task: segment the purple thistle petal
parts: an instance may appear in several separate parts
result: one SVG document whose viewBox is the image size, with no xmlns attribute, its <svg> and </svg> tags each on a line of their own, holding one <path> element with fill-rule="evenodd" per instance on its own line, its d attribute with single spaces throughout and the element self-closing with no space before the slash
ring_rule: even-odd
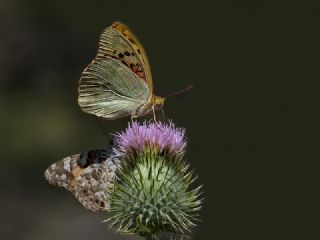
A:
<svg viewBox="0 0 320 240">
<path fill-rule="evenodd" d="M 140 124 L 137 122 L 132 122 L 126 130 L 115 135 L 115 142 L 118 147 L 115 151 L 119 154 L 123 156 L 129 155 L 134 152 L 140 152 L 147 148 L 152 148 L 159 149 L 160 153 L 165 151 L 170 154 L 179 155 L 183 155 L 186 147 L 185 132 L 184 128 L 176 128 L 174 124 L 171 122 L 167 124 L 159 122 L 146 123 Z"/>
</svg>

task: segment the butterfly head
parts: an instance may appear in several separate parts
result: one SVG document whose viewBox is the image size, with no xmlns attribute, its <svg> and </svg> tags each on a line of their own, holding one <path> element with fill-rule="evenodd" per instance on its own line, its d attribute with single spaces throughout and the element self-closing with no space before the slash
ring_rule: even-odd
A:
<svg viewBox="0 0 320 240">
<path fill-rule="evenodd" d="M 152 104 L 156 110 L 158 110 L 162 109 L 164 104 L 165 98 L 158 96 L 154 96 L 152 102 Z"/>
</svg>

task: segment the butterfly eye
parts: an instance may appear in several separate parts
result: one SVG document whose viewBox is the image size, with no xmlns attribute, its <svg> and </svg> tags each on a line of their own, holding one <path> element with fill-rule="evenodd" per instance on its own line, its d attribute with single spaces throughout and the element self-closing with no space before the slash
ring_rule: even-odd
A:
<svg viewBox="0 0 320 240">
<path fill-rule="evenodd" d="M 162 108 L 164 104 L 165 98 L 159 97 L 160 96 L 155 96 L 153 102 L 154 100 L 154 108 L 157 110 L 163 109 Z"/>
</svg>

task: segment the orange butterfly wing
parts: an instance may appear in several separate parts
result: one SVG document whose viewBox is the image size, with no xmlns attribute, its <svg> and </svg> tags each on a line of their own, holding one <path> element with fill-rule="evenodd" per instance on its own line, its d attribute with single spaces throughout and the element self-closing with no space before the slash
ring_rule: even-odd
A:
<svg viewBox="0 0 320 240">
<path fill-rule="evenodd" d="M 134 72 L 138 74 L 139 77 L 144 78 L 150 90 L 150 93 L 153 94 L 153 83 L 150 65 L 145 51 L 142 45 L 138 39 L 128 27 L 124 24 L 120 22 L 116 21 L 111 26 L 112 28 L 116 30 L 123 35 L 123 38 L 132 46 L 134 50 L 134 54 L 139 63 L 137 67 L 135 68 L 131 68 Z"/>
</svg>

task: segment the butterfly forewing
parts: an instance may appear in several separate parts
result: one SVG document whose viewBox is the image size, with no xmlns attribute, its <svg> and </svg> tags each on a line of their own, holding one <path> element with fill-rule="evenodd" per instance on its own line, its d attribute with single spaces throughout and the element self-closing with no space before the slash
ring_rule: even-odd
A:
<svg viewBox="0 0 320 240">
<path fill-rule="evenodd" d="M 131 44 L 126 40 L 122 34 L 112 27 L 108 27 L 102 34 L 100 38 L 98 53 L 95 60 L 110 58 L 116 59 L 126 66 L 132 70 L 134 69 L 138 71 L 144 71 L 144 68 L 136 54 L 135 50 Z"/>
<path fill-rule="evenodd" d="M 111 26 L 105 29 L 100 38 L 99 47 L 97 58 L 103 58 L 109 56 L 120 59 L 122 62 L 124 64 L 140 77 L 145 80 L 151 92 L 153 92 L 153 86 L 150 65 L 147 56 L 143 47 L 136 36 L 133 33 L 126 25 L 120 22 L 114 22 Z"/>
</svg>

